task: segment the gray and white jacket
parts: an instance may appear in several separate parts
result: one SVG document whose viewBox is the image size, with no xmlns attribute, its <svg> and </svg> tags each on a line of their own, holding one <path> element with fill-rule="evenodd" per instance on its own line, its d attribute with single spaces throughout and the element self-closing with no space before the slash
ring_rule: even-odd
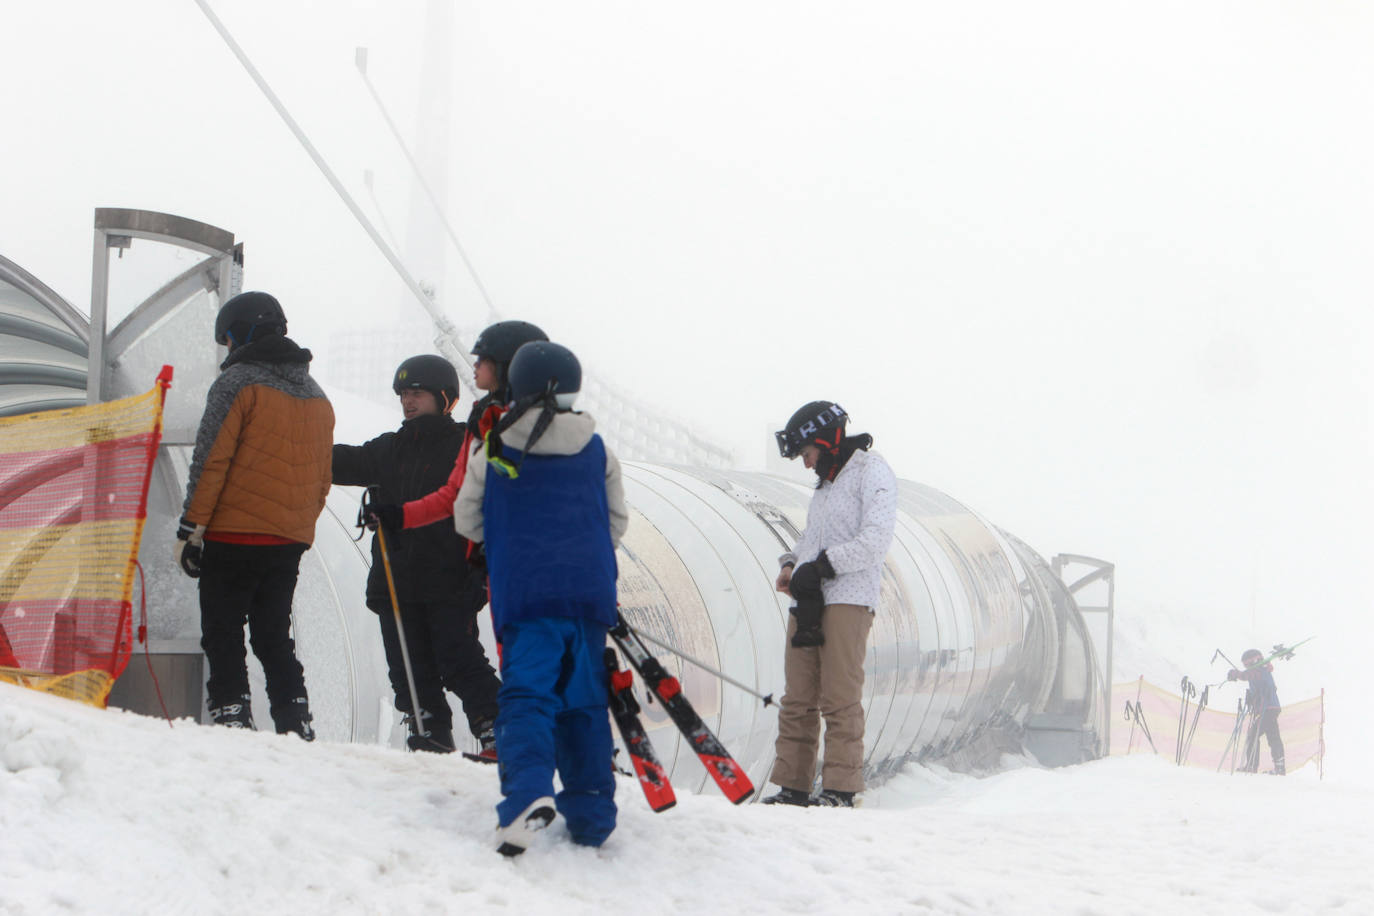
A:
<svg viewBox="0 0 1374 916">
<path fill-rule="evenodd" d="M 478 442 L 469 458 L 465 478 L 454 502 L 453 521 L 458 534 L 474 542 L 484 541 L 483 505 L 488 467 L 482 445 Z M 586 448 L 595 432 L 595 420 L 587 413 L 561 412 L 557 413 L 530 453 L 536 455 L 576 455 Z M 628 529 L 629 515 L 625 502 L 621 466 L 608 445 L 605 481 L 612 541 L 617 547 Z M 505 444 L 518 450 L 524 450 L 539 414 L 539 410 L 530 410 L 501 435 Z"/>
<path fill-rule="evenodd" d="M 780 556 L 781 565 L 804 563 L 816 559 L 824 549 L 837 576 L 822 583 L 825 604 L 853 604 L 872 608 L 877 604 L 881 588 L 882 567 L 894 534 L 897 505 L 897 481 L 888 463 L 876 452 L 857 450 L 832 481 L 823 481 L 813 495 L 808 510 L 806 527 L 793 550 Z"/>
</svg>

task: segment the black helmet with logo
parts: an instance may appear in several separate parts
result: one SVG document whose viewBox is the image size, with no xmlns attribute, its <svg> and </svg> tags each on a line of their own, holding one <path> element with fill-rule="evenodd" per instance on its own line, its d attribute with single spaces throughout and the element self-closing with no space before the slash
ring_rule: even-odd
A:
<svg viewBox="0 0 1374 916">
<path fill-rule="evenodd" d="M 788 421 L 783 430 L 777 431 L 775 435 L 780 453 L 783 458 L 792 459 L 799 455 L 803 447 L 814 444 L 833 455 L 837 454 L 843 437 L 848 416 L 839 405 L 829 401 L 814 401 L 808 403 L 796 411 Z"/>
<path fill-rule="evenodd" d="M 215 325 L 215 341 L 223 346 L 241 346 L 268 333 L 285 335 L 287 327 L 286 316 L 277 300 L 270 294 L 258 291 L 251 291 L 238 294 L 226 301 L 217 314 Z"/>
<path fill-rule="evenodd" d="M 426 354 L 411 357 L 402 362 L 395 372 L 393 380 L 393 391 L 399 396 L 405 389 L 417 389 L 429 391 L 436 397 L 442 412 L 448 413 L 457 401 L 459 380 L 454 365 L 439 355 Z"/>
</svg>

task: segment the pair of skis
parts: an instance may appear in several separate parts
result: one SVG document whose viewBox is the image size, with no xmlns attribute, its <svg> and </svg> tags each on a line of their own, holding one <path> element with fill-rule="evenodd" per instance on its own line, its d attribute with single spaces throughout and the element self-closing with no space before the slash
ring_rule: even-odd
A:
<svg viewBox="0 0 1374 916">
<path fill-rule="evenodd" d="M 755 790 L 744 771 L 707 726 L 683 694 L 679 683 L 647 649 L 622 616 L 618 616 L 618 623 L 608 631 L 617 646 L 643 681 L 651 699 L 657 699 L 724 794 L 734 805 L 746 801 Z M 608 648 L 604 654 L 610 680 L 610 710 L 649 805 L 656 813 L 672 807 L 676 802 L 671 784 L 638 717 L 640 707 L 633 694 L 631 671 L 620 669 L 615 650 Z"/>
</svg>

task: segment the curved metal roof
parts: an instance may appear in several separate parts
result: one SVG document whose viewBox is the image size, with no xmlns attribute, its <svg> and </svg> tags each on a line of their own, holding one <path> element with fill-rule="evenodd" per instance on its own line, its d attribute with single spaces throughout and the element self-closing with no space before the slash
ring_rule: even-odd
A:
<svg viewBox="0 0 1374 916">
<path fill-rule="evenodd" d="M 0 417 L 51 409 L 79 406 L 86 402 L 89 338 L 88 320 L 58 294 L 10 259 L 0 255 Z"/>
</svg>

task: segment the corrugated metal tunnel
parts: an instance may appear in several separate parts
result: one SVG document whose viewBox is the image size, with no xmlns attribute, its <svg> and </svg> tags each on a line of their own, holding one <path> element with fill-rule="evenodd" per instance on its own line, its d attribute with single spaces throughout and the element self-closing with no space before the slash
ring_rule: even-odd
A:
<svg viewBox="0 0 1374 916">
<path fill-rule="evenodd" d="M 1063 582 L 1036 552 L 939 491 L 903 479 L 895 538 L 886 563 L 865 669 L 866 765 L 871 780 L 910 760 L 940 760 L 960 769 L 992 763 L 1001 752 L 1023 752 L 1036 720 L 1051 720 L 1070 741 L 1050 763 L 1098 756 L 1105 736 L 1104 675 L 1082 616 Z M 788 599 L 773 590 L 778 555 L 792 546 L 805 522 L 810 487 L 768 474 L 625 462 L 625 488 L 633 519 L 620 553 L 619 597 L 626 617 L 645 633 L 767 694 L 780 695 Z M 222 354 L 211 341 L 217 305 L 239 286 L 243 251 L 220 229 L 226 243 L 150 297 L 103 339 L 102 358 L 110 398 L 147 390 L 161 362 L 174 362 L 177 376 L 167 402 L 166 437 L 154 472 L 140 557 L 145 573 L 153 656 L 179 660 L 184 692 L 176 713 L 203 717 L 196 586 L 172 565 L 171 551 L 196 421 Z M 324 739 L 402 745 L 399 718 L 393 711 L 375 615 L 362 604 L 369 555 L 353 541 L 358 491 L 336 487 L 317 526 L 317 541 L 302 562 L 293 623 L 319 733 Z M 7 413 L 77 399 L 88 330 L 78 312 L 12 262 L 0 259 L 0 301 L 12 318 L 0 323 L 0 404 Z M 694 705 L 759 786 L 767 780 L 776 730 L 776 709 L 661 650 Z M 710 780 L 657 707 L 646 703 L 644 717 L 670 775 L 683 789 L 701 789 Z M 144 665 L 131 664 L 120 685 L 123 705 L 156 715 Z M 250 653 L 250 677 L 257 702 L 266 708 L 260 671 Z M 482 615 L 489 655 L 494 656 L 486 615 Z"/>
</svg>

